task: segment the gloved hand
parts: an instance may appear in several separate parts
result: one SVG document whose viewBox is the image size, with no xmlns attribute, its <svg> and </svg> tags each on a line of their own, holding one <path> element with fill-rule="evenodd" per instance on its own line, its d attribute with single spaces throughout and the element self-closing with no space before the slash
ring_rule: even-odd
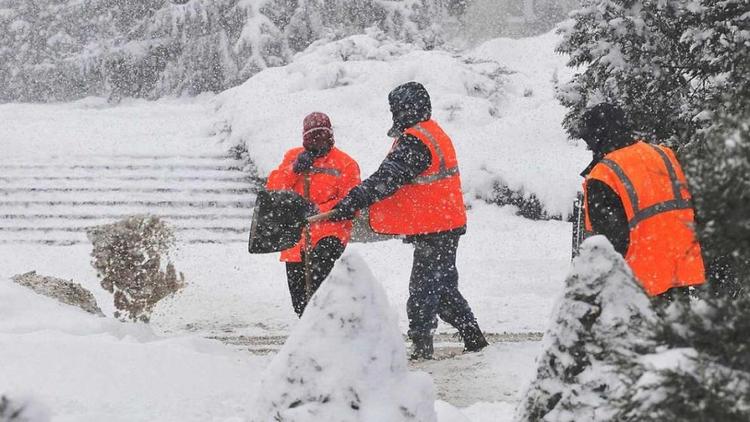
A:
<svg viewBox="0 0 750 422">
<path fill-rule="evenodd" d="M 354 218 L 356 213 L 359 208 L 357 204 L 356 198 L 352 195 L 348 195 L 333 208 L 333 214 L 329 217 L 329 221 L 339 221 L 350 220 Z"/>
<path fill-rule="evenodd" d="M 298 174 L 306 172 L 312 167 L 315 157 L 311 152 L 305 150 L 298 155 L 293 164 L 293 171 Z"/>
<path fill-rule="evenodd" d="M 320 212 L 319 208 L 314 204 L 311 201 L 307 206 L 304 212 L 305 212 L 305 218 L 310 217 L 319 214 Z"/>
</svg>

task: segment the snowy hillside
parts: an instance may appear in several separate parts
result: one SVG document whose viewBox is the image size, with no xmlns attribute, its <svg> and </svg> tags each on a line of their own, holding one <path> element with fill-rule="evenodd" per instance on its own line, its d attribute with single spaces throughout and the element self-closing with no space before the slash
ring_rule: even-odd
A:
<svg viewBox="0 0 750 422">
<path fill-rule="evenodd" d="M 359 160 L 363 175 L 372 173 L 389 149 L 392 141 L 385 134 L 391 124 L 386 94 L 398 84 L 413 80 L 423 83 L 432 94 L 433 116 L 453 138 L 460 162 L 466 200 L 470 205 L 475 197 L 492 198 L 493 184 L 498 182 L 537 195 L 552 213 L 568 213 L 580 183 L 578 173 L 587 163 L 588 154 L 582 148 L 570 145 L 560 125 L 565 110 L 553 100 L 553 80 L 569 77 L 564 58 L 553 53 L 558 37 L 552 34 L 522 40 L 496 39 L 463 54 L 420 50 L 409 44 L 392 41 L 377 30 L 331 43 L 316 43 L 286 66 L 265 70 L 238 87 L 223 93 L 217 98 L 218 109 L 225 122 L 218 128 L 231 144 L 245 144 L 250 158 L 263 176 L 279 163 L 283 151 L 300 143 L 302 118 L 311 111 L 324 111 L 332 117 L 338 147 Z"/>
</svg>

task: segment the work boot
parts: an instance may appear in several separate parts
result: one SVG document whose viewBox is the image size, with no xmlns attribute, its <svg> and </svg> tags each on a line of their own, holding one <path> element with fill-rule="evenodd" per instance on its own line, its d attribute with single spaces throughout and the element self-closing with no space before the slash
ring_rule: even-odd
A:
<svg viewBox="0 0 750 422">
<path fill-rule="evenodd" d="M 433 339 L 432 335 L 422 335 L 418 336 L 415 336 L 411 338 L 413 345 L 412 352 L 409 360 L 429 360 L 433 358 L 433 354 L 434 350 L 433 345 Z"/>
<path fill-rule="evenodd" d="M 488 343 L 485 338 L 476 321 L 464 326 L 460 333 L 465 345 L 464 352 L 477 352 L 488 346 Z"/>
</svg>

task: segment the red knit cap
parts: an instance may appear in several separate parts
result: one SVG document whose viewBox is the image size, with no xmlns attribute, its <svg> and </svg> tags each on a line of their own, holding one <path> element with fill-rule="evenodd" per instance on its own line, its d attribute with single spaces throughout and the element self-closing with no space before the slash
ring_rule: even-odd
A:
<svg viewBox="0 0 750 422">
<path fill-rule="evenodd" d="M 325 114 L 320 112 L 313 112 L 306 116 L 303 123 L 303 145 L 307 150 L 314 151 L 325 151 L 330 150 L 334 143 L 333 131 L 329 117 Z"/>
</svg>

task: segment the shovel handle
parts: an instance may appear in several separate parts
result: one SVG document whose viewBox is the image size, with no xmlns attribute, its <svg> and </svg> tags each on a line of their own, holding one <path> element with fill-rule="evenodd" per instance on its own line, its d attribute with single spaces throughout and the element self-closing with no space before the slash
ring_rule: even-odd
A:
<svg viewBox="0 0 750 422">
<path fill-rule="evenodd" d="M 326 212 L 315 215 L 307 218 L 308 223 L 315 223 L 320 222 L 326 220 L 333 215 L 334 211 L 332 210 L 327 212 Z"/>
</svg>

